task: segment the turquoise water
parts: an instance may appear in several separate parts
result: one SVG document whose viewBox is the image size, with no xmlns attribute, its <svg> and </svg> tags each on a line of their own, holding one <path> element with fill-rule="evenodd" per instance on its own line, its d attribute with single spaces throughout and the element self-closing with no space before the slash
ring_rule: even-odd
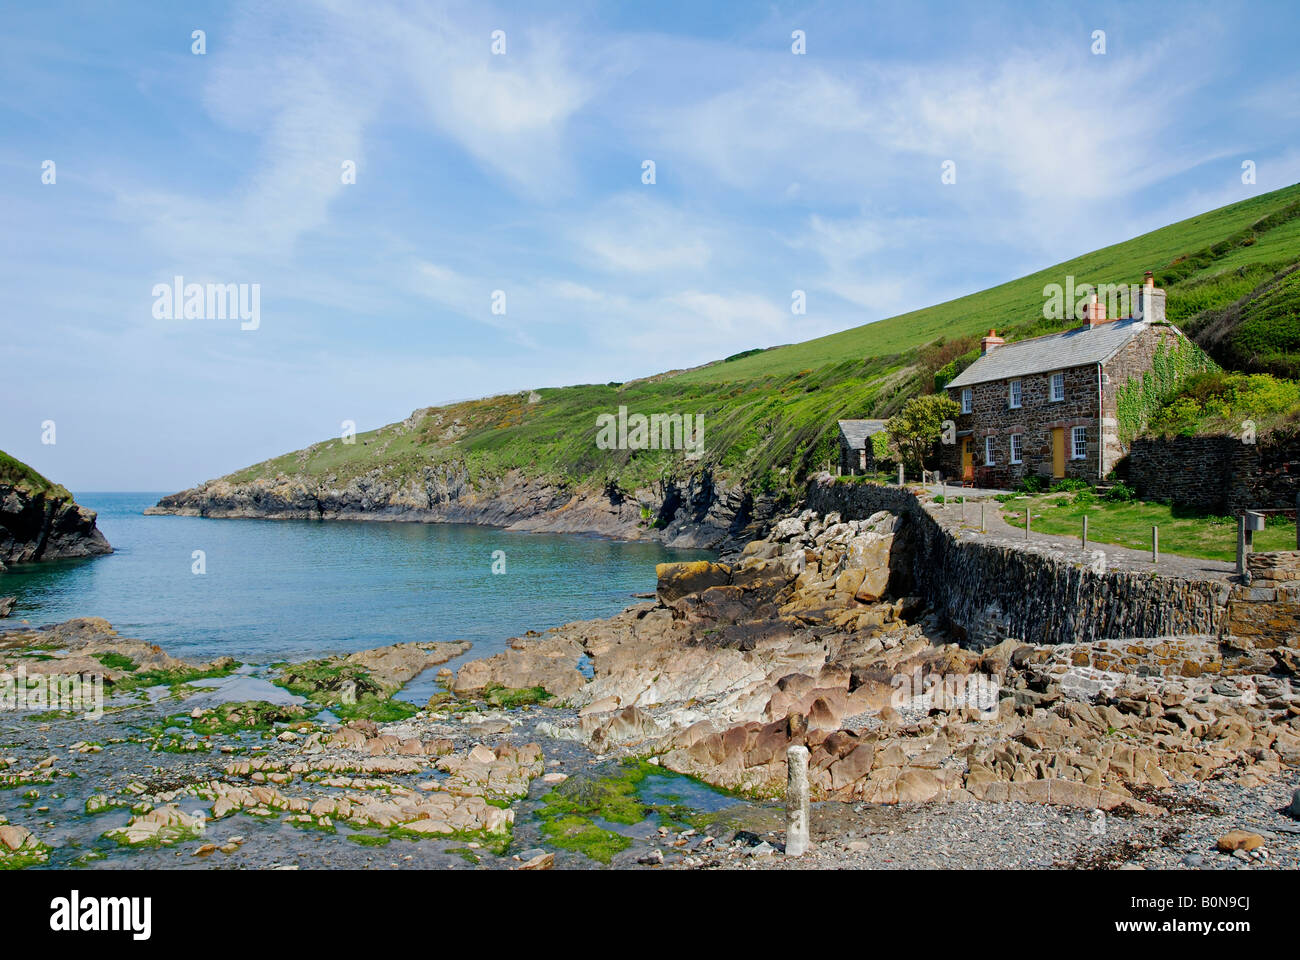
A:
<svg viewBox="0 0 1300 960">
<path fill-rule="evenodd" d="M 414 640 L 470 640 L 476 645 L 470 656 L 484 656 L 504 649 L 504 641 L 529 629 L 541 630 L 574 620 L 612 615 L 633 602 L 632 593 L 654 591 L 656 562 L 707 557 L 703 551 L 671 550 L 653 543 L 627 543 L 591 537 L 510 532 L 468 525 L 377 522 L 238 520 L 141 516 L 161 493 L 81 493 L 78 502 L 99 512 L 99 525 L 116 552 L 106 557 L 23 566 L 0 576 L 0 593 L 19 597 L 12 619 L 44 624 L 82 616 L 99 616 L 111 621 L 120 634 L 159 643 L 171 654 L 207 659 L 222 654 L 257 663 L 304 658 Z M 493 574 L 493 552 L 505 551 L 505 574 Z M 205 552 L 206 574 L 192 573 L 196 549 Z"/>
</svg>

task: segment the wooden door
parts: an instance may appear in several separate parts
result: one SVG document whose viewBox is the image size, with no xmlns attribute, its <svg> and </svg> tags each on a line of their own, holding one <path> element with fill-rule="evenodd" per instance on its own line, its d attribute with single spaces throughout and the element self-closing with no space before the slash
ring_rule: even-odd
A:
<svg viewBox="0 0 1300 960">
<path fill-rule="evenodd" d="M 973 464 L 972 441 L 970 437 L 963 438 L 961 456 L 961 476 L 963 481 L 973 481 Z"/>
<path fill-rule="evenodd" d="M 1053 428 L 1052 437 L 1053 477 L 1059 479 L 1065 477 L 1065 433 L 1064 428 Z"/>
</svg>

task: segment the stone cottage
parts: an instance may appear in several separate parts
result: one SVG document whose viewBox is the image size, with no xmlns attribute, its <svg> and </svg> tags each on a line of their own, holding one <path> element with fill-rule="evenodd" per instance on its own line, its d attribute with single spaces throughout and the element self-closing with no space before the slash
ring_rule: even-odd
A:
<svg viewBox="0 0 1300 960">
<path fill-rule="evenodd" d="M 1105 303 L 1093 296 L 1081 325 L 1066 331 L 1007 344 L 993 329 L 981 342 L 981 356 L 945 387 L 960 407 L 955 444 L 941 444 L 939 462 L 944 476 L 984 487 L 1010 487 L 1027 475 L 1095 481 L 1105 477 L 1127 452 L 1118 432 L 1117 393 L 1132 377 L 1139 377 L 1150 368 L 1160 343 L 1186 337 L 1165 319 L 1165 295 L 1149 273 L 1139 290 L 1132 317 L 1108 320 Z"/>
<path fill-rule="evenodd" d="M 876 464 L 874 458 L 871 438 L 884 430 L 886 421 L 873 419 L 864 420 L 838 420 L 839 432 L 839 472 L 843 475 L 863 474 L 875 470 Z"/>
</svg>

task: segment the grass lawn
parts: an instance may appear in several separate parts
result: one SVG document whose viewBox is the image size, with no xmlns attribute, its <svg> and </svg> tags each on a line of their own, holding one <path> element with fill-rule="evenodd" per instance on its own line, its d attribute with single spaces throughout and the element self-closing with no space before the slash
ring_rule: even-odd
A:
<svg viewBox="0 0 1300 960">
<path fill-rule="evenodd" d="M 1090 543 L 1107 543 L 1142 550 L 1150 550 L 1152 525 L 1159 526 L 1160 552 L 1230 562 L 1235 561 L 1237 528 L 1235 519 L 1194 512 L 1167 504 L 1140 501 L 1116 503 L 1102 501 L 1078 502 L 1071 492 L 1020 497 L 1002 504 L 1002 517 L 1010 524 L 1023 528 L 1025 508 L 1031 509 L 1032 530 L 1046 534 L 1079 537 L 1083 515 L 1088 515 Z M 1269 516 L 1266 529 L 1255 534 L 1254 547 L 1256 552 L 1295 549 L 1295 524 L 1290 518 Z"/>
</svg>

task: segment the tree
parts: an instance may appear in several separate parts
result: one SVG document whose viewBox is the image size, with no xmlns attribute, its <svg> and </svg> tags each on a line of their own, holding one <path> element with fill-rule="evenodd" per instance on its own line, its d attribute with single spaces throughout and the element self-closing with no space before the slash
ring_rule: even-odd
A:
<svg viewBox="0 0 1300 960">
<path fill-rule="evenodd" d="M 881 430 L 869 437 L 871 445 L 873 461 L 877 468 L 883 463 L 891 458 L 891 441 L 887 430 Z"/>
<path fill-rule="evenodd" d="M 908 399 L 898 414 L 887 421 L 886 428 L 895 449 L 906 465 L 919 471 L 924 465 L 926 455 L 935 442 L 941 438 L 944 420 L 955 420 L 960 413 L 960 405 L 946 394 L 934 394 Z"/>
</svg>

